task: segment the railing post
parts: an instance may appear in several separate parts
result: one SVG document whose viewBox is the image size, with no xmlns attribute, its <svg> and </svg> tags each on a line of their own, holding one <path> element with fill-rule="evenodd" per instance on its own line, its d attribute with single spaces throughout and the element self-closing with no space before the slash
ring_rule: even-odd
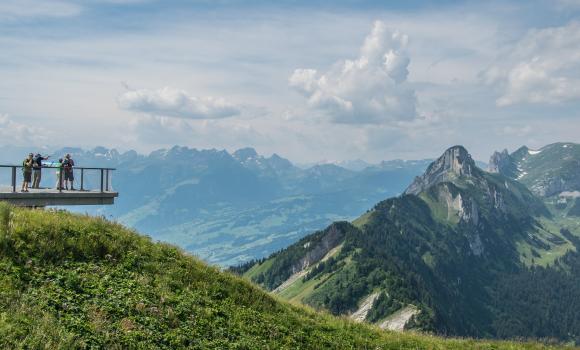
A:
<svg viewBox="0 0 580 350">
<path fill-rule="evenodd" d="M 100 169 L 101 175 L 100 188 L 100 192 L 104 192 L 103 190 L 105 189 L 103 188 L 104 182 L 104 169 Z"/>
<path fill-rule="evenodd" d="M 61 167 L 59 171 L 59 183 L 58 185 L 59 189 L 59 193 L 62 193 L 63 183 L 63 177 L 64 167 Z"/>
<path fill-rule="evenodd" d="M 80 191 L 84 191 L 84 168 L 81 168 L 81 178 Z"/>
<path fill-rule="evenodd" d="M 109 190 L 109 169 L 106 169 L 106 188 L 105 186 L 107 193 Z"/>
<path fill-rule="evenodd" d="M 13 166 L 12 169 L 12 180 L 11 182 L 12 186 L 12 190 L 14 194 L 16 191 L 16 166 Z"/>
</svg>

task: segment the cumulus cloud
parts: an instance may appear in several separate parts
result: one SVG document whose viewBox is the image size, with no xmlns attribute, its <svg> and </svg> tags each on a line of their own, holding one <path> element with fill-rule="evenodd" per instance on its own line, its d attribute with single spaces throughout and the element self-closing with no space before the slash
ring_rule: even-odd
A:
<svg viewBox="0 0 580 350">
<path fill-rule="evenodd" d="M 543 104 L 557 104 L 580 99 L 580 23 L 572 22 L 564 26 L 530 30 L 509 52 L 498 59 L 496 63 L 482 73 L 483 81 L 487 84 L 495 86 L 499 89 L 501 95 L 496 100 L 497 106 L 506 106 L 524 103 Z"/>
<path fill-rule="evenodd" d="M 345 60 L 338 63 L 325 73 L 321 73 L 314 69 L 296 69 L 289 79 L 289 84 L 306 97 L 310 107 L 321 110 L 327 113 L 333 122 L 348 124 L 386 124 L 413 120 L 417 115 L 417 102 L 414 89 L 410 87 L 407 81 L 410 59 L 407 53 L 408 37 L 398 31 L 388 30 L 384 22 L 376 21 L 370 34 L 366 37 L 358 58 L 354 60 Z"/>
<path fill-rule="evenodd" d="M 231 117 L 240 114 L 241 108 L 227 101 L 223 98 L 207 97 L 197 97 L 191 96 L 185 91 L 168 87 L 156 90 L 152 90 L 144 89 L 127 91 L 117 98 L 119 107 L 123 109 L 147 114 L 157 116 L 172 117 L 190 119 L 215 119 Z"/>
</svg>

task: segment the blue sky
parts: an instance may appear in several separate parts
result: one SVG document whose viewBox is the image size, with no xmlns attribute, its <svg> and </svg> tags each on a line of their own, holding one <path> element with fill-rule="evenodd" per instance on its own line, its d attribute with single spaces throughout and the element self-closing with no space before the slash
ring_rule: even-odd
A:
<svg viewBox="0 0 580 350">
<path fill-rule="evenodd" d="M 263 154 L 277 153 L 299 162 L 354 159 L 372 160 L 434 157 L 453 144 L 464 144 L 477 158 L 486 160 L 493 150 L 507 147 L 510 151 L 524 144 L 533 148 L 557 141 L 580 142 L 580 0 L 533 1 L 286 1 L 26 0 L 3 0 L 0 4 L 0 144 L 43 145 L 107 146 L 144 152 L 177 144 L 200 148 L 234 149 L 251 145 Z"/>
</svg>

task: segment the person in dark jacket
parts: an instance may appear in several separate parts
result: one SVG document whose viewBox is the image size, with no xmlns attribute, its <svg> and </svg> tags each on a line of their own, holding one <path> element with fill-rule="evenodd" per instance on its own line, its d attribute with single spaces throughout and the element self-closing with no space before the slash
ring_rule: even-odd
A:
<svg viewBox="0 0 580 350">
<path fill-rule="evenodd" d="M 36 189 L 40 188 L 41 176 L 42 166 L 42 162 L 43 160 L 47 160 L 50 156 L 44 157 L 37 153 L 34 157 L 33 160 L 33 177 L 32 188 Z"/>
<path fill-rule="evenodd" d="M 74 160 L 72 159 L 70 154 L 67 154 L 64 159 L 63 164 L 65 188 L 67 190 L 69 190 L 69 182 L 70 184 L 70 190 L 74 191 L 75 189 L 73 184 L 74 180 L 74 176 L 73 169 L 74 165 Z"/>
</svg>

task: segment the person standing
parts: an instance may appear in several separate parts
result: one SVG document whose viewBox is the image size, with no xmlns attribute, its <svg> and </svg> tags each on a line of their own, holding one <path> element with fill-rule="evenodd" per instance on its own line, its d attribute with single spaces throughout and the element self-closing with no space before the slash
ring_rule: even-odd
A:
<svg viewBox="0 0 580 350">
<path fill-rule="evenodd" d="M 66 154 L 65 159 L 63 162 L 64 173 L 65 185 L 65 189 L 69 190 L 69 181 L 70 183 L 70 190 L 74 191 L 74 184 L 73 186 L 74 178 L 73 168 L 74 166 L 74 160 L 72 159 L 70 154 Z"/>
<path fill-rule="evenodd" d="M 59 160 L 58 158 L 58 162 L 56 165 L 56 188 L 57 190 L 61 190 L 63 187 L 63 177 L 62 173 L 63 169 L 63 160 L 61 157 Z"/>
<path fill-rule="evenodd" d="M 24 160 L 22 164 L 23 180 L 21 191 L 22 192 L 29 192 L 29 190 L 28 189 L 32 179 L 33 157 L 33 153 L 30 153 L 28 157 Z"/>
<path fill-rule="evenodd" d="M 40 188 L 41 176 L 42 166 L 42 162 L 43 160 L 47 160 L 50 156 L 44 157 L 37 153 L 34 157 L 33 162 L 33 177 L 32 188 L 36 189 Z"/>
</svg>

